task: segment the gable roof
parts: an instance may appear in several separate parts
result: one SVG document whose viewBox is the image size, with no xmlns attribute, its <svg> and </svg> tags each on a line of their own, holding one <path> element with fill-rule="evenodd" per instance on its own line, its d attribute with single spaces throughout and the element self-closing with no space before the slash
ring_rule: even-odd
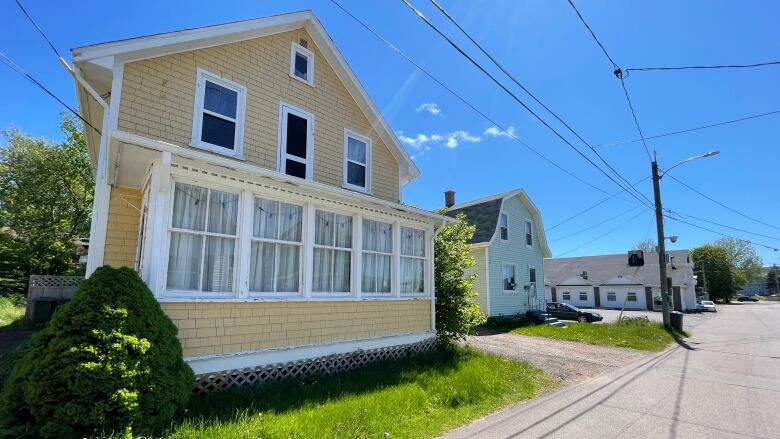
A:
<svg viewBox="0 0 780 439">
<path fill-rule="evenodd" d="M 640 267 L 632 267 L 628 265 L 628 254 L 621 254 L 545 259 L 544 264 L 544 276 L 546 285 L 589 285 L 593 286 L 606 285 L 635 285 L 660 286 L 658 252 L 644 252 L 644 265 Z M 688 263 L 689 250 L 674 250 L 666 253 L 674 257 L 675 269 L 667 265 L 668 276 L 672 277 L 673 285 L 682 285 L 692 281 L 690 277 L 694 262 Z M 587 279 L 583 279 L 580 275 L 583 271 L 587 271 Z"/>
<path fill-rule="evenodd" d="M 75 48 L 71 50 L 74 63 L 82 75 L 97 88 L 110 91 L 113 76 L 112 71 L 115 64 L 129 62 L 238 42 L 303 28 L 307 31 L 370 123 L 399 163 L 400 183 L 405 184 L 419 176 L 419 170 L 359 81 L 329 35 L 312 11 L 302 11 L 261 18 L 176 31 L 120 40 Z M 79 92 L 79 101 L 84 97 Z M 85 103 L 79 102 L 82 107 Z"/>
<path fill-rule="evenodd" d="M 478 227 L 470 243 L 474 244 L 485 243 L 491 240 L 496 231 L 498 219 L 504 201 L 513 197 L 518 197 L 528 210 L 535 224 L 537 238 L 543 257 L 550 258 L 551 252 L 546 237 L 540 211 L 522 188 L 455 205 L 445 210 L 445 215 L 453 217 L 462 212 L 466 215 L 468 222 Z"/>
</svg>

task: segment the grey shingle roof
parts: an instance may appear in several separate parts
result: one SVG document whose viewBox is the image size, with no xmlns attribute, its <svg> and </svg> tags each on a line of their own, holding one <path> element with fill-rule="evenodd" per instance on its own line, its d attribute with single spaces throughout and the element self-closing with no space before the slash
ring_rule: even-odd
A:
<svg viewBox="0 0 780 439">
<path fill-rule="evenodd" d="M 658 256 L 657 252 L 644 252 L 644 266 L 638 267 L 629 267 L 627 253 L 614 255 L 605 255 L 565 258 L 559 258 L 545 259 L 544 264 L 545 284 L 554 286 L 563 283 L 582 285 L 602 285 L 620 276 L 625 277 L 627 285 L 637 283 L 648 286 L 656 286 L 660 284 Z M 689 250 L 676 250 L 667 252 L 670 256 L 674 256 L 674 264 L 677 268 L 673 269 L 667 264 L 667 273 L 673 280 L 673 285 L 682 285 L 691 281 L 693 263 L 687 262 Z M 577 282 L 567 282 L 584 271 L 588 272 L 588 280 L 577 277 Z"/>
<path fill-rule="evenodd" d="M 491 239 L 495 231 L 498 218 L 502 203 L 501 197 L 495 199 L 476 204 L 470 205 L 462 208 L 458 208 L 445 212 L 445 216 L 455 217 L 460 213 L 464 213 L 469 223 L 476 226 L 475 234 L 470 242 L 471 244 L 487 242 Z"/>
</svg>

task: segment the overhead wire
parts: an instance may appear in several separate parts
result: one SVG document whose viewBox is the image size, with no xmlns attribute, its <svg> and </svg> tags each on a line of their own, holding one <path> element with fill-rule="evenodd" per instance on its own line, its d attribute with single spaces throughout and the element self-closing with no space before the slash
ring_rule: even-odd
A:
<svg viewBox="0 0 780 439">
<path fill-rule="evenodd" d="M 744 229 L 731 226 L 714 221 L 705 219 L 691 214 L 683 213 L 670 209 L 664 209 L 668 214 L 676 215 L 689 218 L 726 228 L 737 231 L 761 237 L 780 241 L 780 237 L 776 237 L 755 232 Z"/>
<path fill-rule="evenodd" d="M 578 181 L 598 191 L 609 195 L 613 194 L 599 187 L 594 185 L 576 174 L 564 168 L 515 135 L 512 131 L 504 127 L 473 104 L 444 83 L 415 61 L 408 55 L 345 8 L 335 0 L 329 1 L 350 17 L 380 41 L 386 45 L 397 54 L 464 104 L 487 121 L 501 130 L 501 131 L 539 157 L 566 174 Z"/>
<path fill-rule="evenodd" d="M 541 117 L 522 100 L 492 75 L 487 70 L 440 30 L 418 10 L 406 0 L 401 0 L 407 7 L 432 29 L 449 43 L 459 54 L 465 58 L 479 70 L 489 78 L 514 100 L 565 143 L 610 180 L 635 198 L 641 203 L 650 208 L 652 203 L 645 195 L 640 192 L 632 192 L 630 185 L 621 174 L 619 177 L 625 181 L 628 186 L 624 186 L 599 166 L 595 162 L 561 134 L 545 120 Z"/>
<path fill-rule="evenodd" d="M 644 210 L 642 210 L 635 215 L 629 218 L 625 221 L 612 228 L 606 232 L 589 241 L 582 244 L 565 252 L 559 254 L 555 257 L 560 257 L 564 255 L 568 254 L 588 245 L 614 232 L 623 226 L 629 223 L 635 219 L 642 214 L 647 212 Z"/>
<path fill-rule="evenodd" d="M 713 65 L 676 66 L 650 67 L 637 67 L 624 69 L 624 71 L 665 71 L 688 70 L 719 69 L 729 69 L 752 68 L 769 66 L 774 65 L 780 65 L 780 60 L 772 61 L 759 63 L 747 64 Z"/>
<path fill-rule="evenodd" d="M 731 238 L 768 249 L 774 251 L 778 251 L 779 248 L 768 245 L 760 243 L 750 240 L 742 238 L 735 237 L 709 228 L 686 221 L 676 217 L 664 213 L 664 217 L 668 218 L 674 221 L 678 222 L 719 235 L 725 237 Z"/>
<path fill-rule="evenodd" d="M 636 205 L 629 209 L 620 213 L 616 214 L 612 214 L 607 218 L 597 223 L 568 234 L 558 237 L 552 239 L 548 242 L 554 242 L 562 240 L 579 234 L 595 228 L 629 213 L 642 206 Z"/>
</svg>

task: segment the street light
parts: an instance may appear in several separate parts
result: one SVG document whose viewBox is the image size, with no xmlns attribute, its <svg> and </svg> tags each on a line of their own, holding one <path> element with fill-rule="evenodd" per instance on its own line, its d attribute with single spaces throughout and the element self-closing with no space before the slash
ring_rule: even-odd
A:
<svg viewBox="0 0 780 439">
<path fill-rule="evenodd" d="M 660 179 L 674 168 L 688 162 L 718 155 L 720 151 L 712 151 L 686 159 L 668 168 L 659 174 L 659 169 L 656 156 L 651 163 L 655 204 L 655 209 L 657 228 L 658 250 L 660 273 L 660 281 L 662 301 L 663 324 L 668 330 L 670 327 L 670 311 L 669 294 L 667 282 L 666 257 L 665 250 L 665 240 L 663 218 L 663 214 L 660 189 Z"/>
</svg>

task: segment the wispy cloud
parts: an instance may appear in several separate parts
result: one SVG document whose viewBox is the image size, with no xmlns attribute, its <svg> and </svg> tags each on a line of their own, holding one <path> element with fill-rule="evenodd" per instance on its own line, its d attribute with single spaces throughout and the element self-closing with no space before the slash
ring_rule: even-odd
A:
<svg viewBox="0 0 780 439">
<path fill-rule="evenodd" d="M 441 113 L 441 109 L 439 108 L 437 103 L 433 102 L 428 102 L 430 103 L 423 103 L 414 110 L 418 113 L 422 111 L 425 111 L 430 113 L 431 114 L 436 115 L 440 115 Z"/>
<path fill-rule="evenodd" d="M 412 158 L 425 154 L 423 153 L 431 150 L 431 145 L 441 145 L 447 148 L 452 149 L 456 148 L 462 143 L 477 143 L 481 141 L 481 137 L 472 135 L 468 131 L 462 130 L 457 130 L 452 132 L 444 134 L 427 134 L 421 133 L 414 136 L 407 136 L 401 131 L 397 132 L 399 140 L 404 144 L 412 148 L 415 152 Z"/>
<path fill-rule="evenodd" d="M 505 131 L 501 129 L 496 126 L 491 126 L 485 130 L 483 134 L 492 137 L 505 137 L 510 138 L 516 136 L 515 129 L 513 126 L 509 126 Z"/>
</svg>

